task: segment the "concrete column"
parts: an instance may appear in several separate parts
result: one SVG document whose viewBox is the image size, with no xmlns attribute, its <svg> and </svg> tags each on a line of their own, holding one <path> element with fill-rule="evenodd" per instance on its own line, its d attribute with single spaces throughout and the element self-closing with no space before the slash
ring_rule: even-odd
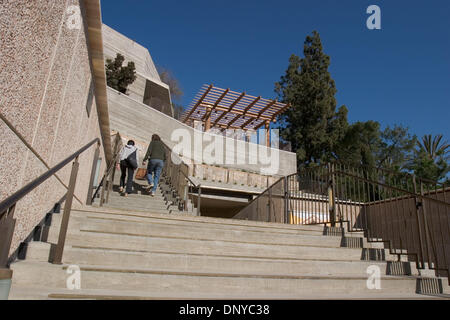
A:
<svg viewBox="0 0 450 320">
<path fill-rule="evenodd" d="M 252 130 L 246 130 L 245 133 L 246 137 L 246 141 L 249 142 L 251 142 L 251 136 L 253 135 L 254 131 Z"/>
<path fill-rule="evenodd" d="M 269 147 L 270 147 L 270 121 L 267 120 L 265 123 L 266 137 L 266 146 Z"/>
</svg>

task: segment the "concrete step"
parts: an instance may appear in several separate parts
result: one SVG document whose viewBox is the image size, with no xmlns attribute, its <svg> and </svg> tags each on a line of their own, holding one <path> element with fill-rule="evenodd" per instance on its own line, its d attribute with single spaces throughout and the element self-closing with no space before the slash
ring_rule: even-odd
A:
<svg viewBox="0 0 450 320">
<path fill-rule="evenodd" d="M 111 208 L 117 208 L 125 210 L 129 210 L 133 211 L 138 210 L 147 211 L 155 213 L 161 213 L 168 214 L 174 211 L 179 211 L 178 207 L 174 206 L 165 205 L 164 203 L 156 204 L 149 202 L 151 203 L 132 203 L 109 201 L 111 202 L 106 203 L 104 206 Z"/>
<path fill-rule="evenodd" d="M 98 249 L 92 248 L 74 248 L 66 246 L 63 259 L 65 264 L 99 265 L 132 268 L 137 266 L 144 268 L 160 269 L 165 270 L 170 268 L 185 272 L 192 270 L 203 272 L 217 272 L 221 273 L 238 271 L 250 274 L 254 272 L 260 274 L 294 275 L 299 276 L 303 274 L 318 275 L 354 275 L 367 276 L 367 268 L 374 265 L 379 267 L 381 274 L 385 275 L 388 269 L 386 262 L 363 261 L 328 261 L 325 256 L 320 260 L 285 259 L 281 258 L 251 258 L 222 256 L 199 254 L 143 252 Z M 33 261 L 48 262 L 50 243 L 32 242 L 28 247 L 26 261 Z M 416 270 L 414 275 L 419 275 Z"/>
<path fill-rule="evenodd" d="M 155 220 L 135 217 L 117 216 L 106 214 L 85 214 L 74 211 L 71 217 L 69 228 L 69 232 L 79 230 L 118 233 L 133 235 L 139 235 L 161 237 L 180 237 L 209 240 L 219 240 L 250 243 L 283 244 L 294 245 L 332 247 L 340 247 L 342 244 L 342 239 L 338 237 L 320 235 L 320 232 L 301 229 L 296 233 L 285 233 L 279 230 L 270 228 L 260 229 L 255 229 L 231 228 L 225 229 L 223 225 L 213 224 L 206 227 L 202 224 L 196 223 L 180 224 L 174 223 L 174 220 L 161 219 L 155 223 Z M 54 215 L 51 229 L 50 229 L 48 241 L 53 242 L 57 239 L 61 217 L 60 215 Z M 369 244 L 365 243 L 364 247 L 371 248 L 380 247 L 380 244 Z"/>
<path fill-rule="evenodd" d="M 172 293 L 164 293 L 164 294 L 146 291 L 91 289 L 83 289 L 77 290 L 59 289 L 44 287 L 24 287 L 12 286 L 9 300 L 42 300 L 46 299 L 55 300 L 224 300 L 324 300 L 409 300 L 450 300 L 450 295 L 425 295 L 413 293 L 386 293 L 381 290 L 373 290 L 369 293 L 347 294 L 337 294 L 329 293 L 313 294 L 309 293 L 305 294 L 262 294 L 256 293 L 241 295 L 243 294 L 216 294 L 196 292 L 182 293 L 184 292 Z"/>
<path fill-rule="evenodd" d="M 191 253 L 196 254 L 217 255 L 255 257 L 270 257 L 304 259 L 319 259 L 325 257 L 330 260 L 359 260 L 363 259 L 363 250 L 350 248 L 333 248 L 327 247 L 299 246 L 276 244 L 268 244 L 236 242 L 220 240 L 200 239 L 194 239 L 182 237 L 166 237 L 138 236 L 121 233 L 86 231 L 67 233 L 66 244 L 75 247 L 98 248 L 124 250 L 131 250 L 147 252 Z M 382 260 L 395 261 L 397 257 L 389 254 L 384 250 Z M 56 237 L 48 241 L 56 241 Z"/>
<path fill-rule="evenodd" d="M 210 273 L 194 271 L 182 272 L 175 270 L 161 270 L 138 268 L 119 268 L 115 267 L 79 265 L 81 272 L 81 289 L 133 290 L 153 292 L 162 294 L 167 293 L 180 293 L 199 292 L 215 294 L 235 295 L 254 294 L 271 294 L 275 295 L 286 294 L 294 295 L 299 294 L 356 294 L 363 293 L 368 294 L 374 291 L 367 288 L 367 277 L 355 276 L 325 276 L 309 275 L 304 272 L 301 276 L 272 274 L 274 275 L 260 274 L 254 272 L 247 274 L 240 271 L 223 273 Z M 65 288 L 68 275 L 66 265 L 59 266 L 45 263 L 27 261 L 11 265 L 15 275 L 12 286 L 44 286 L 56 288 Z M 416 290 L 416 277 L 408 277 L 382 276 L 380 280 L 383 293 L 410 293 Z"/>
<path fill-rule="evenodd" d="M 27 260 L 11 264 L 14 273 L 13 278 L 12 298 L 32 299 L 37 298 L 66 299 L 112 299 L 119 297 L 134 299 L 146 299 L 194 297 L 203 298 L 221 297 L 238 298 L 261 297 L 276 298 L 287 297 L 300 299 L 309 297 L 338 298 L 379 298 L 388 296 L 413 297 L 417 286 L 417 270 L 409 263 L 394 263 L 398 256 L 388 254 L 386 250 L 373 251 L 366 249 L 341 247 L 341 236 L 323 236 L 323 226 L 307 226 L 169 214 L 144 211 L 89 207 L 72 211 L 63 259 L 64 265 L 53 265 L 48 263 L 50 243 L 33 242 L 28 245 Z M 83 290 L 76 293 L 65 289 L 68 276 L 67 265 L 78 265 L 81 269 L 81 285 Z M 371 290 L 367 288 L 368 266 L 379 266 L 382 290 Z M 54 215 L 48 238 L 49 242 L 56 242 L 61 215 Z M 389 262 L 377 261 L 362 261 L 366 251 L 382 253 Z M 395 276 L 385 273 L 389 270 L 396 270 Z M 415 276 L 403 276 L 407 272 Z"/>
<path fill-rule="evenodd" d="M 228 230 L 213 226 L 206 228 L 204 226 L 195 224 L 187 225 L 168 224 L 160 223 L 156 224 L 148 221 L 133 221 L 100 217 L 82 217 L 74 215 L 71 218 L 69 227 L 71 231 L 85 231 L 155 237 L 183 238 L 224 241 L 247 243 L 274 244 L 293 245 L 309 246 L 332 247 L 339 248 L 342 240 L 338 237 L 304 234 L 285 234 L 268 230 L 261 231 L 245 230 Z M 49 240 L 56 238 L 59 231 L 59 226 L 61 222 L 62 215 L 55 215 L 52 221 Z"/>
<path fill-rule="evenodd" d="M 131 211 L 132 212 L 148 212 L 160 214 L 169 214 L 175 211 L 170 209 L 175 207 L 169 207 L 169 211 L 167 208 L 156 208 L 151 205 L 136 206 L 128 205 L 125 203 L 115 204 L 111 205 L 110 202 L 109 203 L 105 203 L 102 207 L 98 206 L 94 207 L 102 210 L 106 208 L 109 209 L 113 209 L 120 210 L 123 212 Z"/>
<path fill-rule="evenodd" d="M 294 229 L 284 229 L 282 224 L 274 224 L 273 229 L 266 226 L 257 226 L 245 224 L 244 220 L 242 225 L 234 223 L 226 225 L 209 221 L 202 221 L 198 222 L 187 219 L 193 217 L 188 215 L 161 214 L 145 213 L 118 214 L 107 212 L 92 212 L 88 211 L 72 210 L 69 225 L 69 230 L 76 231 L 80 230 L 81 222 L 98 221 L 105 221 L 105 223 L 132 223 L 150 226 L 167 228 L 171 227 L 180 230 L 186 229 L 191 230 L 197 230 L 207 232 L 210 230 L 223 233 L 230 232 L 242 234 L 266 234 L 272 237 L 282 237 L 287 236 L 293 238 L 296 236 L 314 236 L 322 238 L 320 229 L 315 228 L 311 229 L 307 227 Z M 59 228 L 61 219 L 61 215 L 55 214 L 52 218 L 52 223 L 51 228 Z M 339 241 L 340 237 L 333 237 L 322 237 L 330 239 L 329 241 Z M 101 210 L 108 210 L 108 208 L 104 208 Z"/>
<path fill-rule="evenodd" d="M 155 196 L 151 196 L 149 192 L 143 191 L 139 191 L 136 193 L 127 194 L 129 195 L 126 197 L 122 195 L 117 192 L 111 192 L 110 194 L 110 198 L 108 199 L 130 200 L 131 199 L 136 200 L 141 199 L 148 200 L 152 199 L 153 200 L 163 200 L 165 199 L 164 194 L 160 191 L 159 190 L 153 195 Z"/>
<path fill-rule="evenodd" d="M 122 201 L 113 199 L 109 199 L 111 200 L 104 206 L 122 208 L 127 210 L 131 210 L 140 208 L 144 208 L 146 210 L 153 211 L 153 209 L 166 211 L 171 208 L 175 210 L 176 206 L 173 206 L 171 202 L 155 201 L 150 200 L 146 201 L 142 201 L 132 200 Z"/>
<path fill-rule="evenodd" d="M 132 219 L 136 221 L 142 221 L 147 220 L 153 223 L 170 223 L 182 225 L 188 225 L 196 224 L 201 225 L 207 228 L 212 226 L 226 229 L 255 230 L 297 234 L 302 233 L 306 233 L 319 235 L 323 235 L 323 226 L 317 225 L 293 225 L 278 223 L 256 221 L 240 220 L 199 216 L 183 215 L 170 215 L 158 213 L 154 213 L 146 211 L 117 209 L 108 207 L 96 208 L 90 207 L 86 207 L 82 209 L 73 209 L 72 214 L 95 216 L 111 217 Z"/>
<path fill-rule="evenodd" d="M 114 205 L 106 204 L 105 207 L 117 209 L 129 210 L 136 211 L 146 211 L 154 213 L 165 214 L 178 214 L 183 212 L 179 211 L 177 207 L 171 207 L 167 209 L 154 208 L 151 206 L 130 206 L 125 204 L 121 205 Z"/>
</svg>

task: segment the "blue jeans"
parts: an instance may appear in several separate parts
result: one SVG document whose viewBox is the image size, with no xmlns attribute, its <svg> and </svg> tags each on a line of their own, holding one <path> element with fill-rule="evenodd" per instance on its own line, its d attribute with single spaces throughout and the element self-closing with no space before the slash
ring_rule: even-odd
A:
<svg viewBox="0 0 450 320">
<path fill-rule="evenodd" d="M 150 159 L 148 164 L 147 171 L 147 180 L 149 184 L 153 184 L 153 189 L 151 191 L 156 192 L 161 172 L 163 168 L 164 162 L 163 160 L 157 159 Z M 154 182 L 153 179 L 153 172 L 154 174 Z"/>
</svg>

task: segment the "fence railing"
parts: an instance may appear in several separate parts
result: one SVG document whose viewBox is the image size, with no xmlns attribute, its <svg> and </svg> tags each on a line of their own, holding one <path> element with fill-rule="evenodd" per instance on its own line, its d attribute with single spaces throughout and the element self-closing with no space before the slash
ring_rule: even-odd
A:
<svg viewBox="0 0 450 320">
<path fill-rule="evenodd" d="M 119 133 L 115 133 L 113 140 L 113 149 L 112 147 L 113 154 L 110 163 L 107 164 L 104 174 L 92 197 L 88 197 L 88 205 L 92 204 L 97 196 L 100 191 L 100 196 L 99 205 L 102 206 L 109 201 L 109 195 L 112 190 L 114 181 L 116 166 L 118 162 L 119 155 L 123 145 L 122 139 Z"/>
<path fill-rule="evenodd" d="M 61 264 L 64 247 L 67 231 L 75 188 L 79 165 L 78 159 L 80 155 L 91 147 L 92 145 L 97 144 L 96 154 L 98 154 L 98 150 L 100 146 L 100 140 L 96 138 L 46 172 L 35 179 L 7 198 L 0 202 L 0 268 L 8 267 L 9 263 L 9 254 L 14 233 L 16 219 L 14 219 L 14 214 L 16 203 L 36 188 L 63 168 L 73 160 L 71 173 L 67 192 L 65 196 L 65 202 L 61 225 L 56 246 L 52 247 L 52 263 L 57 264 Z"/>
<path fill-rule="evenodd" d="M 184 162 L 180 156 L 176 154 L 163 142 L 166 149 L 166 159 L 163 170 L 163 175 L 167 178 L 167 182 L 174 192 L 174 196 L 180 204 L 183 211 L 188 211 L 188 202 L 194 203 L 193 194 L 197 194 L 197 205 L 196 212 L 198 216 L 200 215 L 201 205 L 201 184 L 195 184 L 189 177 L 189 166 Z"/>
<path fill-rule="evenodd" d="M 346 227 L 349 232 L 364 232 L 369 242 L 385 242 L 391 254 L 408 255 L 411 261 L 415 261 L 419 269 L 428 268 L 434 270 L 438 276 L 450 277 L 450 190 L 445 184 L 417 178 L 413 175 L 400 173 L 374 167 L 352 167 L 337 163 L 333 163 L 299 171 L 301 172 L 282 178 L 267 189 L 233 218 L 240 219 L 297 224 L 321 224 L 332 226 Z"/>
</svg>

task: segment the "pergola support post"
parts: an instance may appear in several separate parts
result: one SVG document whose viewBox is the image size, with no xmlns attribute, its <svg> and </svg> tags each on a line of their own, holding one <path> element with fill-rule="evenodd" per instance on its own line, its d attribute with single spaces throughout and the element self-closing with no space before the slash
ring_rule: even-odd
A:
<svg viewBox="0 0 450 320">
<path fill-rule="evenodd" d="M 206 113 L 207 113 L 205 121 L 204 131 L 206 132 L 210 130 L 211 126 L 211 114 L 212 110 L 211 108 L 207 108 Z"/>
</svg>

